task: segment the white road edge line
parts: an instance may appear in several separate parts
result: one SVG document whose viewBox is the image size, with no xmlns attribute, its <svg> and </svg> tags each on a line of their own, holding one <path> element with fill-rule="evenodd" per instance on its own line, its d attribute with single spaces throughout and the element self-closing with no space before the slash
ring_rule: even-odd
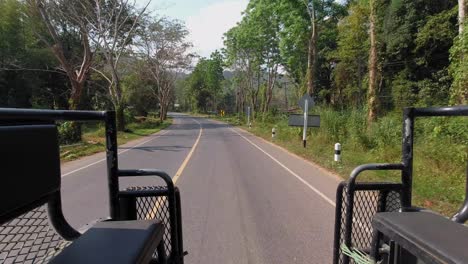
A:
<svg viewBox="0 0 468 264">
<path fill-rule="evenodd" d="M 120 155 L 135 148 L 147 143 L 159 137 L 168 133 L 170 131 L 168 130 L 164 130 L 164 131 L 159 133 L 155 135 L 155 137 L 140 143 L 122 151 L 118 152 L 118 155 Z M 64 177 L 69 175 L 87 168 L 97 164 L 106 160 L 106 158 L 104 158 L 97 161 L 69 172 L 61 175 L 61 177 Z"/>
<path fill-rule="evenodd" d="M 235 129 L 231 127 L 230 129 L 240 136 L 245 140 L 262 152 L 291 174 L 317 194 L 322 198 L 328 203 L 334 207 L 336 207 L 336 205 L 334 201 L 329 198 L 323 193 L 309 183 L 293 171 L 270 154 L 264 150 L 256 144 L 244 136 L 236 130 Z"/>
<path fill-rule="evenodd" d="M 203 128 L 201 124 L 198 120 L 194 119 L 191 120 L 194 120 L 199 126 L 199 133 L 197 138 L 195 142 L 190 151 L 177 171 L 173 178 L 173 180 L 174 184 L 175 184 L 183 172 L 185 168 L 190 160 L 196 148 L 197 147 L 201 137 L 202 136 Z"/>
</svg>

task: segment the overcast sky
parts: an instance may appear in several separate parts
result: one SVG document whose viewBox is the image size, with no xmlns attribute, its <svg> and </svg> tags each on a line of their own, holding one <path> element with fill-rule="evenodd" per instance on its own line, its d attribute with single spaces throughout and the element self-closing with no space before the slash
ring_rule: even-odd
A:
<svg viewBox="0 0 468 264">
<path fill-rule="evenodd" d="M 215 50 L 223 47 L 222 37 L 225 32 L 236 24 L 241 18 L 241 13 L 247 6 L 248 0 L 152 0 L 150 10 L 155 14 L 161 16 L 163 15 L 181 20 L 185 23 L 190 32 L 190 40 L 194 45 L 194 51 L 200 55 L 207 57 Z M 136 0 L 141 4 L 147 3 L 147 0 Z"/>
</svg>

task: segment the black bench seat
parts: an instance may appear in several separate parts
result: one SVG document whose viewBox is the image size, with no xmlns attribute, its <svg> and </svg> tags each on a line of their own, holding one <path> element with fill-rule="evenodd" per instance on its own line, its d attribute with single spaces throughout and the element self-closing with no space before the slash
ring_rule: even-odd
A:
<svg viewBox="0 0 468 264">
<path fill-rule="evenodd" d="M 77 239 L 50 262 L 55 264 L 62 263 L 73 264 L 77 263 L 84 264 L 112 263 L 117 264 L 149 263 L 158 245 L 162 239 L 164 232 L 164 226 L 159 220 L 139 220 L 137 221 L 114 221 L 100 222 L 95 225 Z"/>
<path fill-rule="evenodd" d="M 374 229 L 409 251 L 425 263 L 458 263 L 456 264 L 468 263 L 468 252 L 467 248 L 468 242 L 468 227 L 454 222 L 442 216 L 429 212 L 408 212 L 398 213 L 379 213 L 374 216 L 373 223 Z"/>
</svg>

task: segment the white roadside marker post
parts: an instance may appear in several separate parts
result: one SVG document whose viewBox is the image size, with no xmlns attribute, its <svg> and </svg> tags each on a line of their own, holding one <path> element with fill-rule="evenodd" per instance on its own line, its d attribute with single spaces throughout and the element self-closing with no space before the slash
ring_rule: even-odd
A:
<svg viewBox="0 0 468 264">
<path fill-rule="evenodd" d="M 272 131 L 272 139 L 274 139 L 276 135 L 276 130 L 273 126 Z"/>
<path fill-rule="evenodd" d="M 307 134 L 308 120 L 308 103 L 309 103 L 307 99 L 306 98 L 304 105 L 305 103 L 304 112 L 304 119 L 303 136 L 303 147 L 306 148 L 306 138 Z"/>
<path fill-rule="evenodd" d="M 341 160 L 341 145 L 340 143 L 336 143 L 335 146 L 334 151 L 335 149 L 334 160 L 336 162 L 340 162 Z"/>
</svg>

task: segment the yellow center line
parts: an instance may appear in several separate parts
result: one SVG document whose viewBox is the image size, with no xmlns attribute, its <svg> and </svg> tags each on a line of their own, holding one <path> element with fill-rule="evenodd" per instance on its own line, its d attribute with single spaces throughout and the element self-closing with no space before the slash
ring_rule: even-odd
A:
<svg viewBox="0 0 468 264">
<path fill-rule="evenodd" d="M 193 119 L 199 126 L 200 127 L 198 136 L 195 142 L 190 151 L 177 171 L 173 178 L 173 182 L 175 185 L 177 181 L 180 177 L 186 167 L 199 143 L 201 136 L 202 136 L 203 128 L 200 122 L 199 122 L 195 119 Z M 163 197 L 158 197 L 155 204 L 154 208 L 146 215 L 146 219 L 152 219 L 156 217 L 157 211 L 161 205 Z"/>
<path fill-rule="evenodd" d="M 177 171 L 173 178 L 173 180 L 174 184 L 175 184 L 183 172 L 185 168 L 190 160 L 199 142 L 202 135 L 203 129 L 202 125 L 196 119 L 192 119 L 199 125 L 200 129 L 199 132 L 198 137 L 196 140 L 189 153 Z"/>
</svg>

